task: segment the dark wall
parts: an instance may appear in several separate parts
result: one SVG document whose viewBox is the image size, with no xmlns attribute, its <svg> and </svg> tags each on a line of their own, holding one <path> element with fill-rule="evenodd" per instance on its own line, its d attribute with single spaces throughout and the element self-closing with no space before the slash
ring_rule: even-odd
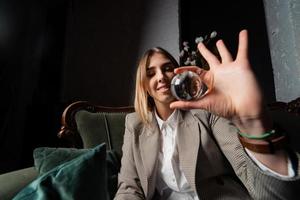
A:
<svg viewBox="0 0 300 200">
<path fill-rule="evenodd" d="M 63 0 L 46 1 L 32 0 L 27 1 L 17 0 L 2 0 L 0 3 L 0 28 L 1 32 L 0 37 L 0 87 L 2 92 L 0 102 L 1 119 L 0 124 L 0 173 L 23 167 L 32 165 L 32 149 L 38 146 L 53 146 L 56 140 L 56 135 L 58 128 L 59 117 L 58 111 L 62 105 L 60 101 L 61 76 L 62 72 L 64 39 L 65 33 L 65 19 L 68 2 Z"/>
<path fill-rule="evenodd" d="M 194 44 L 194 39 L 199 36 L 203 36 L 213 31 L 217 31 L 220 38 L 224 39 L 224 42 L 234 55 L 236 55 L 238 36 L 239 31 L 243 29 L 249 29 L 249 52 L 251 64 L 266 95 L 267 102 L 275 101 L 275 93 L 273 75 L 266 28 L 265 21 L 264 9 L 262 0 L 247 0 L 239 1 L 235 0 L 225 1 L 208 1 L 186 0 L 180 0 L 180 30 L 181 32 L 180 37 L 181 43 L 186 40 Z"/>
<path fill-rule="evenodd" d="M 125 1 L 114 1 L 106 2 L 95 0 L 82 1 L 78 0 L 30 0 L 26 1 L 18 0 L 1 0 L 0 5 L 0 57 L 1 69 L 0 80 L 4 98 L 1 98 L 0 139 L 0 173 L 32 165 L 32 152 L 34 148 L 41 146 L 58 146 L 59 142 L 56 135 L 60 127 L 60 117 L 65 106 L 77 100 L 85 100 L 102 105 L 111 106 L 124 106 L 133 104 L 133 94 L 136 65 L 143 42 L 151 45 L 153 41 L 157 41 L 157 37 L 148 34 L 147 27 L 143 27 L 145 18 L 154 15 L 154 20 L 147 19 L 148 25 L 155 30 L 155 21 L 165 16 L 156 16 L 155 7 L 161 6 L 161 2 L 157 0 L 154 7 L 152 2 L 134 0 L 129 3 Z M 141 34 L 147 34 L 147 43 Z M 165 11 L 167 17 L 165 21 L 171 18 Z M 175 46 L 179 46 L 177 40 Z"/>
<path fill-rule="evenodd" d="M 142 55 L 146 49 L 156 46 L 161 46 L 168 49 L 170 52 L 178 54 L 178 22 L 177 1 L 169 0 L 162 1 L 160 0 L 144 1 L 138 0 L 124 1 L 120 0 L 103 2 L 98 0 L 90 0 L 86 1 L 78 0 L 72 0 L 72 5 L 69 7 L 66 39 L 64 71 L 62 81 L 62 100 L 65 102 L 71 102 L 77 100 L 87 100 L 101 105 L 112 106 L 122 106 L 133 105 L 134 84 L 136 68 L 140 55 Z"/>
<path fill-rule="evenodd" d="M 134 0 L 129 3 L 126 1 L 112 1 L 104 3 L 103 1 L 95 0 L 84 1 L 80 0 L 73 0 L 72 4 L 69 8 L 68 17 L 66 41 L 65 58 L 63 79 L 62 96 L 63 101 L 70 102 L 77 100 L 85 100 L 106 106 L 125 106 L 134 104 L 132 100 L 133 96 L 136 65 L 138 57 L 138 53 L 145 10 L 146 2 L 138 0 Z"/>
</svg>

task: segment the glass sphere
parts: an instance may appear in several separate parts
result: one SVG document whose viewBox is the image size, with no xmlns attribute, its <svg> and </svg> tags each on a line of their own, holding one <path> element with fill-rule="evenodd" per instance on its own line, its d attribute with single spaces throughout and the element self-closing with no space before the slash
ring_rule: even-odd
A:
<svg viewBox="0 0 300 200">
<path fill-rule="evenodd" d="M 178 74 L 174 76 L 171 82 L 171 90 L 172 94 L 176 99 L 181 100 L 189 101 L 190 100 L 194 100 L 200 98 L 204 95 L 208 88 L 201 80 L 199 76 L 195 73 L 191 71 L 185 71 L 185 72 Z"/>
</svg>

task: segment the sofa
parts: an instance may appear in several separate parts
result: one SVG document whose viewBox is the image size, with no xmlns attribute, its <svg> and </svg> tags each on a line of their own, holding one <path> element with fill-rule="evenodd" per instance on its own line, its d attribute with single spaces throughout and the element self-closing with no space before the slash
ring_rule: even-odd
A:
<svg viewBox="0 0 300 200">
<path fill-rule="evenodd" d="M 82 161 L 87 159 L 84 157 L 78 162 L 78 157 L 87 156 L 87 151 L 91 152 L 93 148 L 93 155 L 105 147 L 106 153 L 105 158 L 100 157 L 96 160 L 106 159 L 106 168 L 97 168 L 90 179 L 82 181 L 98 181 L 104 177 L 101 173 L 105 174 L 105 180 L 101 183 L 95 183 L 91 185 L 99 185 L 103 188 L 107 188 L 106 194 L 100 194 L 99 199 L 112 199 L 117 189 L 117 174 L 119 170 L 122 151 L 123 136 L 125 127 L 125 117 L 127 113 L 134 112 L 134 107 L 109 107 L 97 106 L 85 101 L 78 101 L 67 106 L 62 115 L 61 122 L 62 126 L 57 136 L 65 143 L 65 148 L 38 148 L 33 152 L 35 160 L 34 167 L 18 170 L 0 175 L 0 200 L 11 199 L 22 190 L 27 189 L 27 194 L 35 195 L 36 190 L 47 187 L 57 181 L 55 177 L 63 176 L 59 181 L 63 180 L 62 185 L 65 177 L 67 177 L 69 182 L 80 182 L 81 180 L 73 180 L 74 174 L 77 168 L 70 168 Z M 300 98 L 287 103 L 281 102 L 276 102 L 269 105 L 269 109 L 272 117 L 281 127 L 291 134 L 290 144 L 296 151 L 300 151 L 299 141 L 300 137 L 299 130 L 300 132 Z M 75 191 L 62 191 L 61 185 L 57 186 L 52 185 L 55 190 L 59 190 L 62 193 L 71 193 Z M 92 188 L 79 187 L 76 185 L 77 188 L 84 188 L 86 193 L 93 192 Z M 42 179 L 44 185 L 36 180 Z M 94 169 L 85 169 L 90 173 Z M 55 199 L 65 199 L 60 196 Z M 71 171 L 73 176 L 68 177 Z M 49 177 L 49 173 L 55 176 Z M 31 195 L 29 199 L 35 199 Z M 99 163 L 93 164 L 96 167 Z M 101 191 L 100 187 L 96 191 Z M 18 199 L 25 199 L 27 198 L 15 198 Z M 99 177 L 96 175 L 99 171 Z M 48 180 L 51 179 L 51 184 Z M 93 199 L 92 197 L 87 199 Z M 97 195 L 92 196 L 97 197 Z"/>
<path fill-rule="evenodd" d="M 58 137 L 63 141 L 60 143 L 64 144 L 64 148 L 47 148 L 46 151 L 51 151 L 52 155 L 54 150 L 58 150 L 60 153 L 55 153 L 62 157 L 67 155 L 61 155 L 61 151 L 69 148 L 73 154 L 78 153 L 77 149 L 91 149 L 100 144 L 105 143 L 107 152 L 113 153 L 115 159 L 114 166 L 114 175 L 118 172 L 120 165 L 120 159 L 122 155 L 122 149 L 123 137 L 125 126 L 125 118 L 126 114 L 134 111 L 134 107 L 111 107 L 97 106 L 85 101 L 78 101 L 67 106 L 63 112 L 61 120 L 61 129 L 58 134 Z M 11 199 L 22 189 L 31 182 L 39 177 L 39 172 L 35 162 L 35 167 L 31 167 L 7 173 L 0 175 L 0 199 L 2 200 Z M 110 187 L 110 199 L 116 191 L 117 178 L 115 176 L 113 183 L 113 189 Z M 110 170 L 113 166 L 109 166 Z M 70 152 L 68 152 L 69 157 Z"/>
</svg>

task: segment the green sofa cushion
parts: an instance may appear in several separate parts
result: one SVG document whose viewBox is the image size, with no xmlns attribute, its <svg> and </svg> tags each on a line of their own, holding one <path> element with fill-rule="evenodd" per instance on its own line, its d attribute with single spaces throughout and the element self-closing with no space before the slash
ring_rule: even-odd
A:
<svg viewBox="0 0 300 200">
<path fill-rule="evenodd" d="M 38 175 L 37 169 L 36 171 L 34 167 L 28 167 L 30 168 L 26 168 L 14 171 L 0 175 L 0 200 L 10 200 L 23 188 L 39 176 Z"/>
<path fill-rule="evenodd" d="M 17 194 L 14 198 L 14 200 L 23 199 L 21 200 L 48 199 L 61 199 L 65 200 L 72 199 L 107 199 L 107 195 L 106 162 L 105 163 L 106 155 L 106 149 L 105 144 L 101 144 L 78 157 L 60 165 L 47 172 L 34 181 Z"/>
</svg>

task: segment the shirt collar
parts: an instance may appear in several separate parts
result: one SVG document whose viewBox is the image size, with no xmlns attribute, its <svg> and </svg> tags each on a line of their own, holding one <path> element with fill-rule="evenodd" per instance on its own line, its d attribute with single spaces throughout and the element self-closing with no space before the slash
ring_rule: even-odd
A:
<svg viewBox="0 0 300 200">
<path fill-rule="evenodd" d="M 173 112 L 168 118 L 166 121 L 163 121 L 158 115 L 156 109 L 155 110 L 155 116 L 159 126 L 160 130 L 161 130 L 167 125 L 168 125 L 173 129 L 175 129 L 176 126 L 178 121 L 179 116 L 179 112 L 176 108 Z"/>
</svg>

